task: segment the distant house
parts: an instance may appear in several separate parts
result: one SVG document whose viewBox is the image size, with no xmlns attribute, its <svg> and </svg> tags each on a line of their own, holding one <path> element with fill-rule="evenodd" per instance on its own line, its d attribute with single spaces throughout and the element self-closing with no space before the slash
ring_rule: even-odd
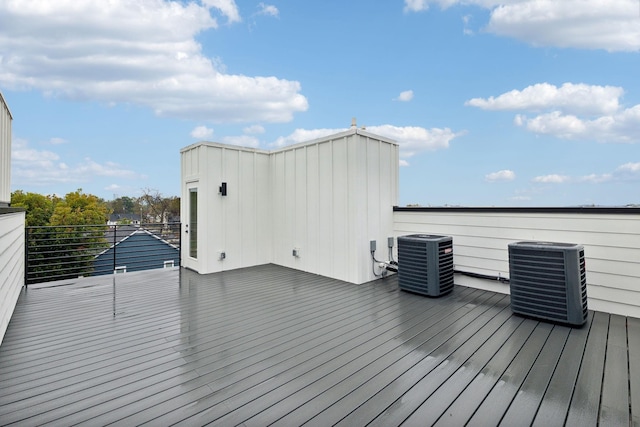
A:
<svg viewBox="0 0 640 427">
<path fill-rule="evenodd" d="M 138 226 L 141 224 L 141 216 L 137 214 L 123 213 L 116 213 L 110 215 L 106 225 L 108 225 L 131 224 Z"/>
<path fill-rule="evenodd" d="M 179 266 L 180 256 L 179 248 L 149 231 L 137 226 L 119 226 L 115 231 L 115 235 L 113 229 L 107 233 L 107 238 L 111 246 L 96 256 L 93 263 L 94 269 L 93 275 L 100 275 L 138 271 Z"/>
</svg>

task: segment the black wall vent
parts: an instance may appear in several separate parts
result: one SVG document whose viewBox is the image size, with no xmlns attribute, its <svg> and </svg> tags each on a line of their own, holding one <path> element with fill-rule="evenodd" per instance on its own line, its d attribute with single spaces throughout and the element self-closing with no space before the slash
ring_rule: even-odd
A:
<svg viewBox="0 0 640 427">
<path fill-rule="evenodd" d="M 587 296 L 586 271 L 583 246 L 568 243 L 532 242 L 519 242 L 509 244 L 509 261 L 511 304 L 512 312 L 545 320 L 573 325 L 581 325 L 586 322 L 588 313 Z"/>
<path fill-rule="evenodd" d="M 421 234 L 398 236 L 398 281 L 400 289 L 430 296 L 439 296 L 452 291 L 454 284 L 453 253 L 453 246 L 452 237 L 448 236 Z"/>
</svg>

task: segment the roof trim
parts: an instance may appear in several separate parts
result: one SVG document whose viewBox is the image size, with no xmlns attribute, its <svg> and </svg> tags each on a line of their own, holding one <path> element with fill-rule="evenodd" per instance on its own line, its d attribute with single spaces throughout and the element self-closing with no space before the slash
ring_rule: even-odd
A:
<svg viewBox="0 0 640 427">
<path fill-rule="evenodd" d="M 366 131 L 365 129 L 353 127 L 344 131 L 332 134 L 311 140 L 285 146 L 279 147 L 273 150 L 267 150 L 221 143 L 204 141 L 198 142 L 185 147 L 180 150 L 181 153 L 191 150 L 199 146 L 207 146 L 221 148 L 233 149 L 239 151 L 244 151 L 265 154 L 269 154 L 278 153 L 289 150 L 322 143 L 354 135 L 358 135 L 377 140 L 394 145 L 398 145 L 397 141 L 389 138 Z"/>
<path fill-rule="evenodd" d="M 393 212 L 440 212 L 463 213 L 513 213 L 517 214 L 530 213 L 569 214 L 619 214 L 640 215 L 640 208 L 634 207 L 403 207 L 393 206 Z"/>
<path fill-rule="evenodd" d="M 94 256 L 94 260 L 95 259 L 102 255 L 106 254 L 110 250 L 124 242 L 131 237 L 136 234 L 147 234 L 152 237 L 167 245 L 174 249 L 179 250 L 180 248 L 145 229 L 139 229 L 134 230 L 129 234 L 116 242 L 115 244 L 111 244 L 110 246 L 101 252 Z"/>
<path fill-rule="evenodd" d="M 6 214 L 10 214 L 22 212 L 26 212 L 26 208 L 17 207 L 5 206 L 4 204 L 0 204 L 0 215 Z"/>
<path fill-rule="evenodd" d="M 10 109 L 8 104 L 1 91 L 0 92 L 0 99 L 3 103 L 7 110 L 9 114 L 10 119 L 13 120 L 13 116 Z"/>
</svg>

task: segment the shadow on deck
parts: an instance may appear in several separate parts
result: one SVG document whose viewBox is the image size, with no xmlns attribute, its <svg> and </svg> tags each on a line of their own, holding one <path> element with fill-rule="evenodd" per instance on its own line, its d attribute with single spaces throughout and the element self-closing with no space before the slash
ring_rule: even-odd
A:
<svg viewBox="0 0 640 427">
<path fill-rule="evenodd" d="M 586 326 L 576 329 L 513 316 L 506 295 L 457 286 L 450 295 L 434 299 L 399 291 L 395 276 L 359 286 L 273 265 L 268 265 L 202 276 L 182 268 L 76 280 L 61 286 L 35 286 L 23 291 L 0 349 L 0 425 L 102 425 L 113 423 L 124 425 L 238 425 L 381 425 L 543 425 L 640 425 L 640 320 L 591 311 Z"/>
</svg>

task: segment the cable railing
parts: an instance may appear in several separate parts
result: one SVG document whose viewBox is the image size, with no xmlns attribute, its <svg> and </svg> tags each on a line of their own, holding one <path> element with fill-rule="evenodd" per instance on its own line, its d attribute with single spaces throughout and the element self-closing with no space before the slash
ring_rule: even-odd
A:
<svg viewBox="0 0 640 427">
<path fill-rule="evenodd" d="M 25 227 L 25 286 L 36 283 L 64 280 L 82 277 L 115 274 L 159 268 L 176 267 L 180 265 L 181 223 L 150 223 L 137 225 L 78 225 Z"/>
</svg>

